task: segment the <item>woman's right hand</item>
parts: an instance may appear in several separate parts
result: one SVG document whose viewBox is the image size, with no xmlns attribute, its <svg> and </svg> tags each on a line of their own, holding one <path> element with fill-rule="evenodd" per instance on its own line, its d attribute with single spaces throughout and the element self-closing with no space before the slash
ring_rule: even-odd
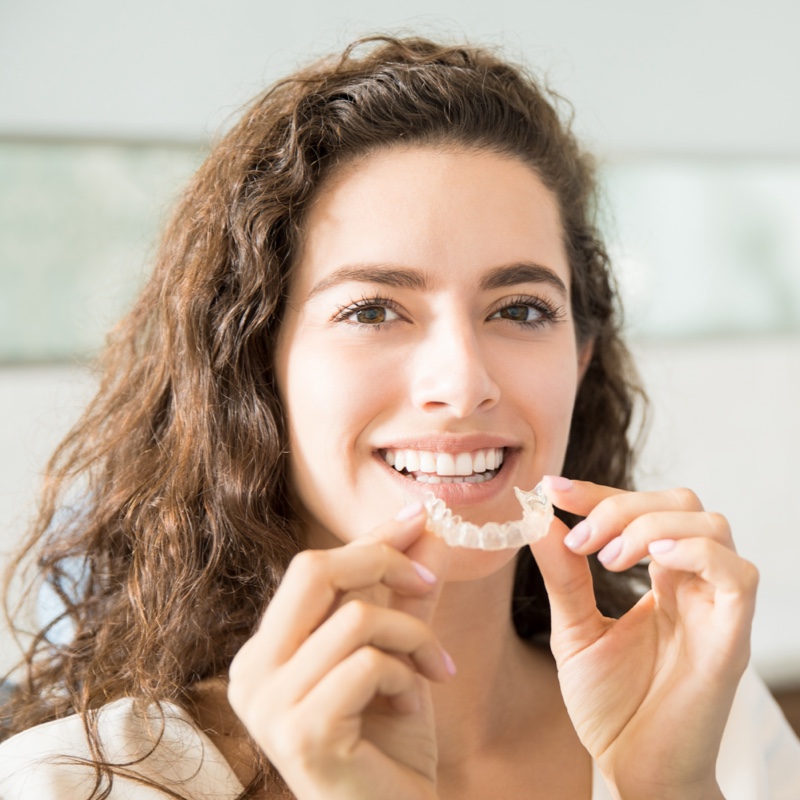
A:
<svg viewBox="0 0 800 800">
<path fill-rule="evenodd" d="M 449 549 L 441 540 L 424 531 L 426 517 L 422 506 L 410 519 L 389 521 L 368 536 L 332 550 L 304 551 L 294 558 L 255 635 L 242 647 L 231 664 L 228 697 L 233 709 L 299 800 L 355 800 L 379 797 L 386 800 L 425 800 L 436 797 L 436 743 L 428 680 L 444 681 L 453 673 L 452 662 L 428 627 L 438 598 Z"/>
</svg>

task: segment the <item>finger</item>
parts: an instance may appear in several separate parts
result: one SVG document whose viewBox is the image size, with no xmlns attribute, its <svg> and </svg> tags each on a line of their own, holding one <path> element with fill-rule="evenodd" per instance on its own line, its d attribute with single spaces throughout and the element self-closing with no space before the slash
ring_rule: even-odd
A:
<svg viewBox="0 0 800 800">
<path fill-rule="evenodd" d="M 706 537 L 655 540 L 649 544 L 649 553 L 652 559 L 662 567 L 694 574 L 712 586 L 721 600 L 754 608 L 755 594 L 758 582 L 758 571 L 752 563 L 742 558 L 723 544 Z"/>
<path fill-rule="evenodd" d="M 393 593 L 389 604 L 391 608 L 401 611 L 427 623 L 432 621 L 444 582 L 443 578 L 446 574 L 452 550 L 442 539 L 427 531 L 405 550 L 405 555 L 412 559 L 416 563 L 421 564 L 433 574 L 442 577 L 426 593 L 406 594 Z"/>
<path fill-rule="evenodd" d="M 587 517 L 575 526 L 565 540 L 565 544 L 576 552 L 587 554 L 595 552 L 610 542 L 637 518 L 645 514 L 658 511 L 697 512 L 704 510 L 696 495 L 688 489 L 673 489 L 656 492 L 628 492 L 575 481 L 570 489 L 553 496 L 553 503 L 570 512 L 583 514 Z M 593 507 L 588 503 L 597 501 Z M 589 500 L 583 497 L 584 491 Z"/>
<path fill-rule="evenodd" d="M 419 537 L 423 531 L 427 515 L 423 504 L 419 501 L 412 501 L 399 511 L 395 518 L 387 520 L 366 534 L 353 541 L 350 546 L 356 547 L 377 542 L 383 542 L 402 552 L 408 549 Z"/>
<path fill-rule="evenodd" d="M 441 584 L 439 580 L 446 572 L 452 550 L 443 540 L 427 531 L 420 536 L 418 530 L 413 537 L 407 536 L 403 537 L 391 532 L 396 523 L 391 522 L 378 527 L 368 536 L 361 540 L 362 543 L 371 539 L 385 541 L 387 536 L 391 536 L 391 544 L 415 562 L 418 570 L 430 578 L 436 575 L 437 585 L 430 591 L 421 595 L 395 595 L 388 601 L 391 608 L 402 611 L 421 620 L 429 623 L 432 619 L 440 594 Z M 423 504 L 414 500 L 397 515 L 405 519 L 426 521 L 427 517 Z"/>
<path fill-rule="evenodd" d="M 569 529 L 558 519 L 554 519 L 547 536 L 530 545 L 531 549 L 544 581 L 551 607 L 551 624 L 554 637 L 568 636 L 573 647 L 579 649 L 591 643 L 597 637 L 603 616 L 597 611 L 592 578 L 587 558 L 572 552 L 564 546 L 563 540 Z"/>
<path fill-rule="evenodd" d="M 408 594 L 426 595 L 436 580 L 428 568 L 414 563 L 412 559 L 387 544 L 374 542 L 368 545 L 348 546 L 325 551 L 304 551 L 294 558 L 279 588 L 267 609 L 255 638 L 263 642 L 270 654 L 269 663 L 280 664 L 289 658 L 306 638 L 327 618 L 344 592 L 368 588 L 377 584 L 384 584 L 400 596 Z"/>
<path fill-rule="evenodd" d="M 656 568 L 662 573 L 673 572 L 675 592 L 658 598 L 659 604 L 666 602 L 665 610 L 674 623 L 682 622 L 687 628 L 687 648 L 694 639 L 695 658 L 704 658 L 703 671 L 712 678 L 713 674 L 730 675 L 744 669 L 750 654 L 750 635 L 754 613 L 758 573 L 754 565 L 740 557 L 723 545 L 707 538 L 661 540 L 651 543 L 650 550 Z"/>
<path fill-rule="evenodd" d="M 369 703 L 377 696 L 393 698 L 396 705 L 405 706 L 410 712 L 418 709 L 418 676 L 408 664 L 376 648 L 364 647 L 355 652 L 331 670 L 306 696 L 303 702 L 296 707 L 299 714 L 310 720 L 319 719 L 320 739 L 337 733 L 336 721 L 360 716 Z"/>
<path fill-rule="evenodd" d="M 343 605 L 305 641 L 282 669 L 282 678 L 277 689 L 292 703 L 298 702 L 338 664 L 363 647 L 370 646 L 392 654 L 407 656 L 420 673 L 431 680 L 442 681 L 450 677 L 449 658 L 428 625 L 402 612 L 379 607 L 356 600 Z"/>
<path fill-rule="evenodd" d="M 671 538 L 686 538 L 705 537 L 717 542 L 735 552 L 729 523 L 723 515 L 713 512 L 685 512 L 665 511 L 646 513 L 634 519 L 618 536 L 612 539 L 598 552 L 598 559 L 610 571 L 621 571 L 629 568 L 648 555 L 648 545 L 654 541 Z"/>
<path fill-rule="evenodd" d="M 601 502 L 607 498 L 620 494 L 626 494 L 625 490 L 618 489 L 586 481 L 570 480 L 565 478 L 553 476 L 544 476 L 543 481 L 545 492 L 555 506 L 570 513 L 585 517 Z"/>
</svg>

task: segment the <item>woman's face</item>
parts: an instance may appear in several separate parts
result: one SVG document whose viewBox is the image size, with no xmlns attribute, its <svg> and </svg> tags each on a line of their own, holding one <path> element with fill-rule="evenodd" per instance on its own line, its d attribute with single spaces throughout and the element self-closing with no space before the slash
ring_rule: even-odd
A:
<svg viewBox="0 0 800 800">
<path fill-rule="evenodd" d="M 325 183 L 307 217 L 305 245 L 294 272 L 277 355 L 278 386 L 288 415 L 292 485 L 303 508 L 309 543 L 317 546 L 355 539 L 396 513 L 407 502 L 431 490 L 465 518 L 476 523 L 517 519 L 522 515 L 512 487 L 531 489 L 543 475 L 561 471 L 582 364 L 570 308 L 570 274 L 556 201 L 532 170 L 517 159 L 486 152 L 415 147 L 387 149 L 344 167 Z"/>
</svg>

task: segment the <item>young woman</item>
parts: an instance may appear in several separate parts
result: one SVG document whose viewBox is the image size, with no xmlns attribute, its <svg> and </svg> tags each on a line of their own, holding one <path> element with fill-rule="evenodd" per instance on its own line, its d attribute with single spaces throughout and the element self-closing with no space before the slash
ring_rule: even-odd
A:
<svg viewBox="0 0 800 800">
<path fill-rule="evenodd" d="M 608 261 L 593 220 L 594 172 L 548 94 L 521 70 L 478 48 L 444 46 L 418 39 L 377 39 L 287 78 L 254 102 L 196 175 L 165 236 L 153 277 L 135 308 L 111 337 L 98 396 L 53 459 L 46 499 L 27 552 L 37 552 L 39 574 L 59 594 L 71 633 L 64 641 L 42 630 L 28 655 L 28 679 L 16 693 L 9 724 L 19 733 L 0 747 L 0 792 L 4 798 L 175 797 L 424 800 L 431 798 L 722 798 L 790 798 L 800 794 L 800 748 L 764 689 L 746 669 L 757 576 L 753 566 L 736 555 L 727 522 L 686 489 L 633 493 L 628 429 L 637 387 L 619 331 Z M 504 522 L 521 516 L 512 487 L 530 489 L 541 481 L 560 514 L 545 537 L 529 547 L 492 551 L 452 548 L 427 530 L 422 496 L 429 490 L 472 523 Z M 634 566 L 649 555 L 649 590 Z"/>
</svg>

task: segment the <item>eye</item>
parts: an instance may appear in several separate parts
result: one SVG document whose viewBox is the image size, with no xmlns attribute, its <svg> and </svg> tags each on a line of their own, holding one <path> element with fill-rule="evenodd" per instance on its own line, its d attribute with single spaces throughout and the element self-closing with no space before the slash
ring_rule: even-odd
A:
<svg viewBox="0 0 800 800">
<path fill-rule="evenodd" d="M 490 316 L 490 319 L 505 319 L 516 322 L 524 322 L 528 323 L 542 320 L 545 316 L 541 310 L 529 304 L 517 303 L 503 307 Z"/>
<path fill-rule="evenodd" d="M 356 326 L 377 328 L 386 323 L 401 319 L 401 315 L 395 310 L 391 301 L 373 296 L 372 298 L 363 298 L 339 309 L 333 320 L 335 322 L 342 322 Z"/>
<path fill-rule="evenodd" d="M 504 320 L 531 329 L 537 329 L 558 323 L 565 318 L 565 309 L 560 306 L 551 304 L 547 299 L 533 296 L 522 295 L 516 297 L 506 298 L 503 305 L 489 314 L 488 320 Z"/>
<path fill-rule="evenodd" d="M 356 310 L 350 313 L 348 318 L 362 324 L 366 324 L 370 325 L 379 324 L 399 318 L 396 312 L 383 306 L 367 306 Z"/>
</svg>

